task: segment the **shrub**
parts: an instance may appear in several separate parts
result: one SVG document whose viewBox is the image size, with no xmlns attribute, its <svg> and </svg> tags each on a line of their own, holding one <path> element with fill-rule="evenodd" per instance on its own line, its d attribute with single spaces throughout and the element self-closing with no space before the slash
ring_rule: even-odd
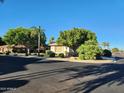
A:
<svg viewBox="0 0 124 93">
<path fill-rule="evenodd" d="M 44 57 L 44 54 L 42 53 L 41 52 L 40 57 Z"/>
<path fill-rule="evenodd" d="M 2 53 L 0 52 L 0 54 L 4 54 Z"/>
<path fill-rule="evenodd" d="M 4 54 L 9 55 L 10 53 L 10 51 L 8 51 Z"/>
<path fill-rule="evenodd" d="M 16 48 L 11 51 L 14 53 L 25 53 L 27 51 L 24 49 L 20 49 L 22 48 L 18 49 Z"/>
<path fill-rule="evenodd" d="M 64 53 L 60 53 L 59 56 L 59 57 L 64 58 Z"/>
<path fill-rule="evenodd" d="M 50 57 L 55 57 L 55 53 L 49 50 L 47 50 L 46 53 L 47 56 Z"/>
<path fill-rule="evenodd" d="M 103 51 L 103 56 L 107 57 L 111 57 L 112 55 L 111 51 L 106 49 L 104 50 Z"/>
<path fill-rule="evenodd" d="M 28 53 L 26 51 L 25 56 L 28 56 Z"/>
<path fill-rule="evenodd" d="M 117 48 L 113 48 L 112 51 L 114 53 L 119 52 L 119 49 Z"/>
<path fill-rule="evenodd" d="M 77 50 L 79 57 L 81 60 L 90 60 L 97 59 L 99 53 L 99 57 L 101 55 L 102 51 L 101 47 L 100 49 L 99 47 L 97 43 L 97 42 L 92 41 L 89 41 L 85 42 L 85 44 L 82 44 Z"/>
<path fill-rule="evenodd" d="M 19 55 L 15 53 L 14 56 L 15 56 Z"/>
<path fill-rule="evenodd" d="M 82 60 L 85 60 L 85 58 L 84 54 L 79 54 L 79 58 Z"/>
</svg>

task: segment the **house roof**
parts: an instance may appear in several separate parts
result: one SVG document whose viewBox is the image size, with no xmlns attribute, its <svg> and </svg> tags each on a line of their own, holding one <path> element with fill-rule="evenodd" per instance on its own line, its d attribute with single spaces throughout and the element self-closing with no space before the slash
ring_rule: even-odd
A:
<svg viewBox="0 0 124 93">
<path fill-rule="evenodd" d="M 7 48 L 11 46 L 8 45 L 1 45 L 0 48 Z"/>
<path fill-rule="evenodd" d="M 62 46 L 62 44 L 58 44 L 54 42 L 52 42 L 51 41 L 50 46 Z"/>
<path fill-rule="evenodd" d="M 13 48 L 26 48 L 26 46 L 22 45 L 17 45 L 13 46 Z"/>
</svg>

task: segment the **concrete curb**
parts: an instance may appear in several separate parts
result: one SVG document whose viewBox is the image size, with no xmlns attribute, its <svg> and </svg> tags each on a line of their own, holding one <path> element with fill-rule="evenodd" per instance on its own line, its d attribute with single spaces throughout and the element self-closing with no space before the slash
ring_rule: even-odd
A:
<svg viewBox="0 0 124 93">
<path fill-rule="evenodd" d="M 55 60 L 58 61 L 56 60 L 60 61 L 71 62 L 78 63 L 76 62 L 81 63 L 113 63 L 113 60 L 74 60 L 67 58 L 47 58 L 44 60 L 48 61 L 46 60 Z"/>
</svg>

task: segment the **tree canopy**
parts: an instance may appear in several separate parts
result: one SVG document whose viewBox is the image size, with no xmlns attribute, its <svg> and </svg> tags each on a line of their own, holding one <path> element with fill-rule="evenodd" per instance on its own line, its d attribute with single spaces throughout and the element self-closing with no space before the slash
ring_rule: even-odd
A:
<svg viewBox="0 0 124 93">
<path fill-rule="evenodd" d="M 45 44 L 46 40 L 46 37 L 44 32 L 41 28 L 40 30 L 37 28 L 33 29 L 35 28 L 28 28 L 18 27 L 20 28 L 10 29 L 9 30 L 4 37 L 4 41 L 9 45 L 14 45 L 12 44 L 17 45 L 24 45 L 29 48 L 32 48 L 37 46 L 38 40 L 38 31 L 40 31 L 41 40 L 41 44 Z"/>
<path fill-rule="evenodd" d="M 92 32 L 88 30 L 81 28 L 74 28 L 70 30 L 66 30 L 62 32 L 63 31 L 60 32 L 57 42 L 58 44 L 62 44 L 71 48 L 75 51 L 76 51 L 76 50 L 80 45 L 85 43 L 85 41 L 92 40 L 96 42 L 97 42 L 97 38 L 95 34 L 95 33 Z"/>
<path fill-rule="evenodd" d="M 108 42 L 102 42 L 102 47 L 103 45 L 104 49 L 109 49 L 110 43 Z"/>
<path fill-rule="evenodd" d="M 55 38 L 52 36 L 51 36 L 49 41 L 48 44 L 51 44 L 49 43 L 54 42 Z"/>
<path fill-rule="evenodd" d="M 117 48 L 112 48 L 112 53 L 113 53 L 121 51 Z"/>
</svg>

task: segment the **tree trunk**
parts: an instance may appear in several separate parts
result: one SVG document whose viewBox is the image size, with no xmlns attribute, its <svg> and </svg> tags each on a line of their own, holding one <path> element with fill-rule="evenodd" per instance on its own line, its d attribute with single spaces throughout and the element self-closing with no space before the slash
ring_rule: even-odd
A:
<svg viewBox="0 0 124 93">
<path fill-rule="evenodd" d="M 30 55 L 30 48 L 27 48 L 26 55 L 26 56 Z"/>
<path fill-rule="evenodd" d="M 78 56 L 78 54 L 76 50 L 78 49 L 76 48 L 72 48 L 74 52 L 73 56 L 76 57 Z"/>
<path fill-rule="evenodd" d="M 30 49 L 28 47 L 27 52 L 29 56 L 30 54 Z"/>
</svg>

